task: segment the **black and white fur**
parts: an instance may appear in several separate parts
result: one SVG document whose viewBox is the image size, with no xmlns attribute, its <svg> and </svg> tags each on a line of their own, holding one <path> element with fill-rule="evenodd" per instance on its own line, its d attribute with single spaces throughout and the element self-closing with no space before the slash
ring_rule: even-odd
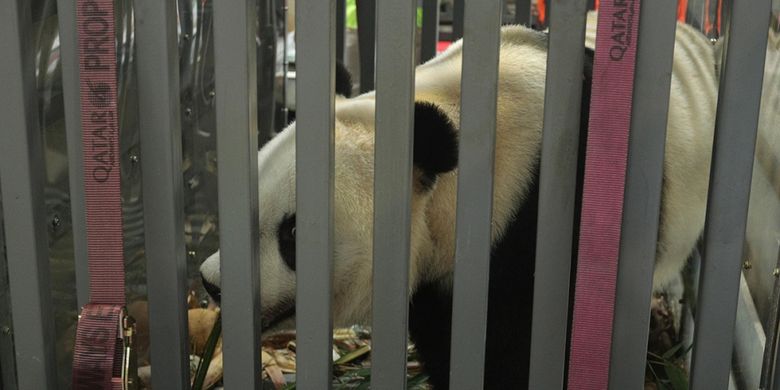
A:
<svg viewBox="0 0 780 390">
<path fill-rule="evenodd" d="M 487 334 L 486 389 L 525 388 L 527 377 L 538 193 L 538 178 L 546 63 L 547 35 L 520 26 L 502 27 L 497 120 L 492 252 Z M 412 203 L 410 278 L 410 334 L 436 389 L 448 388 L 451 287 L 454 254 L 457 141 L 460 107 L 461 45 L 459 41 L 437 57 L 416 69 L 416 90 L 414 172 Z M 704 37 L 679 28 L 675 55 L 665 163 L 663 203 L 654 287 L 660 289 L 678 274 L 703 229 L 717 85 L 711 45 Z M 371 307 L 373 194 L 374 94 L 370 93 L 336 101 L 335 166 L 335 247 L 333 315 L 336 326 L 358 323 L 370 324 Z M 259 151 L 261 305 L 264 331 L 293 327 L 295 300 L 295 124 L 289 126 Z M 200 267 L 204 282 L 215 293 L 219 292 L 219 253 L 215 254 Z M 588 117 L 591 54 L 583 70 L 582 143 L 586 140 L 584 129 Z"/>
</svg>

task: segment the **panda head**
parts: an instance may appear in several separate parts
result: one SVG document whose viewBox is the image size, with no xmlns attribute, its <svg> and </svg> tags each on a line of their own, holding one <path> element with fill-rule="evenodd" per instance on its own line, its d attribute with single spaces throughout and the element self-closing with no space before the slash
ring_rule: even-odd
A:
<svg viewBox="0 0 780 390">
<path fill-rule="evenodd" d="M 364 323 L 370 318 L 371 311 L 372 249 L 374 157 L 374 99 L 364 95 L 358 98 L 338 101 L 336 111 L 335 139 L 334 250 L 333 300 L 333 315 L 336 325 Z M 264 146 L 258 153 L 259 175 L 260 222 L 259 233 L 261 290 L 260 301 L 263 331 L 294 327 L 296 281 L 296 206 L 295 183 L 296 171 L 295 146 L 296 124 L 293 123 Z M 426 209 L 440 175 L 453 175 L 457 164 L 458 147 L 455 126 L 442 107 L 430 102 L 415 102 L 414 121 L 414 132 L 410 280 L 412 288 L 419 277 L 418 261 L 435 251 L 426 215 Z M 218 298 L 220 289 L 220 255 L 218 251 L 206 260 L 200 267 L 204 285 L 213 297 Z"/>
</svg>

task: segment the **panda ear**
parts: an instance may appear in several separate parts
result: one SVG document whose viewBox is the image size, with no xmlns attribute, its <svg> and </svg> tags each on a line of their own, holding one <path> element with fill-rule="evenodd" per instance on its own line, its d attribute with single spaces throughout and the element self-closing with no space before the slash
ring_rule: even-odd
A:
<svg viewBox="0 0 780 390">
<path fill-rule="evenodd" d="M 414 133 L 414 144 L 413 157 L 414 167 L 422 173 L 421 182 L 424 188 L 430 188 L 439 174 L 451 171 L 457 167 L 458 157 L 458 141 L 455 126 L 443 110 L 438 106 L 429 102 L 415 102 Z"/>
</svg>

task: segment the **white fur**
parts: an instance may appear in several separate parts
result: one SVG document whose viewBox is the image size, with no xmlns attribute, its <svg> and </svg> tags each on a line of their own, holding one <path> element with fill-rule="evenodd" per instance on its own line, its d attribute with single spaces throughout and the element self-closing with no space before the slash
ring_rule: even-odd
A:
<svg viewBox="0 0 780 390">
<path fill-rule="evenodd" d="M 655 284 L 659 289 L 679 271 L 698 238 L 703 226 L 716 96 L 716 78 L 711 45 L 705 38 L 680 28 L 675 54 L 666 148 L 663 227 L 660 232 Z M 370 318 L 373 188 L 373 136 L 374 94 L 370 93 L 336 103 L 335 239 L 334 318 L 337 324 L 365 322 Z M 547 51 L 539 34 L 522 27 L 502 27 L 499 79 L 493 225 L 492 230 L 494 241 L 501 237 L 529 186 L 529 179 L 540 149 Z M 276 229 L 283 216 L 294 212 L 295 186 L 295 127 L 294 123 L 259 152 L 261 229 L 261 304 L 263 308 L 295 293 L 295 276 L 284 264 L 277 250 Z M 410 289 L 414 289 L 420 281 L 447 278 L 453 270 L 455 219 L 456 171 L 440 176 L 432 192 L 415 191 L 413 198 Z M 416 70 L 416 100 L 436 103 L 458 126 L 460 106 L 461 46 L 460 42 Z M 202 265 L 204 278 L 219 286 L 218 270 L 219 254 L 215 254 Z"/>
</svg>

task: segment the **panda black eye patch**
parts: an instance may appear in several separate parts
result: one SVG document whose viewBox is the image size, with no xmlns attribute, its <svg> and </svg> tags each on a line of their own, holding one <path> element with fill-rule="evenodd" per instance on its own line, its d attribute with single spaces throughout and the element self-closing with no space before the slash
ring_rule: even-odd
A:
<svg viewBox="0 0 780 390">
<path fill-rule="evenodd" d="M 295 214 L 290 215 L 286 215 L 283 219 L 278 228 L 278 235 L 277 233 L 279 250 L 281 256 L 287 266 L 294 271 L 296 270 L 296 247 L 295 245 L 296 241 L 295 228 L 296 224 Z"/>
</svg>

